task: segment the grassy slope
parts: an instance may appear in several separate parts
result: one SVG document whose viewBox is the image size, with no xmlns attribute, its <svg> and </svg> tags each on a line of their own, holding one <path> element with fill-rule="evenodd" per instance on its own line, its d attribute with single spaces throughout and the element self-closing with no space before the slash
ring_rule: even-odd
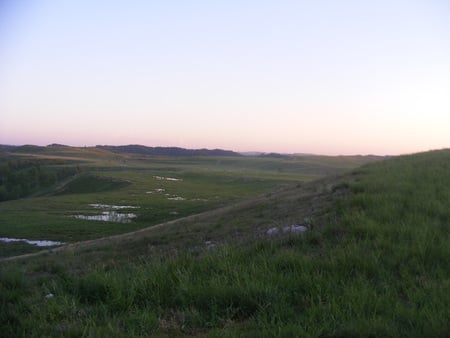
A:
<svg viewBox="0 0 450 338">
<path fill-rule="evenodd" d="M 379 337 L 446 337 L 450 331 L 448 322 L 450 297 L 449 237 L 450 207 L 450 151 L 446 150 L 391 159 L 366 166 L 345 177 L 304 184 L 266 197 L 253 204 L 245 204 L 224 213 L 153 230 L 141 237 L 38 258 L 22 262 L 2 263 L 0 284 L 1 306 L 0 324 L 7 336 L 82 336 L 175 336 L 192 335 L 262 337 L 266 336 Z M 304 236 L 283 236 L 267 239 L 263 231 L 271 226 L 301 221 L 306 217 L 311 218 L 315 227 Z M 205 239 L 219 245 L 212 250 L 207 250 Z M 51 292 L 54 298 L 44 299 Z"/>
<path fill-rule="evenodd" d="M 83 173 L 74 178 L 60 182 L 50 189 L 36 193 L 33 197 L 0 203 L 0 237 L 55 240 L 69 243 L 127 232 L 242 201 L 287 185 L 346 170 L 371 158 L 334 158 L 310 156 L 306 157 L 282 159 L 215 157 L 149 157 L 124 154 L 117 154 L 92 148 L 46 147 L 30 153 L 35 148 L 25 147 L 22 152 L 7 155 L 11 157 L 30 158 L 49 158 L 68 161 L 66 165 L 79 165 Z M 76 214 L 91 215 L 100 212 L 88 205 L 97 203 L 115 205 L 132 205 L 140 208 L 123 211 L 136 213 L 138 217 L 129 224 L 106 222 L 96 222 L 68 217 Z M 16 243 L 0 243 L 0 256 L 4 257 L 39 250 L 35 247 L 20 245 Z M 175 182 L 156 180 L 154 176 L 176 177 L 183 180 Z M 170 201 L 167 195 L 184 197 L 186 201 Z M 155 189 L 165 189 L 163 193 L 155 193 Z"/>
</svg>

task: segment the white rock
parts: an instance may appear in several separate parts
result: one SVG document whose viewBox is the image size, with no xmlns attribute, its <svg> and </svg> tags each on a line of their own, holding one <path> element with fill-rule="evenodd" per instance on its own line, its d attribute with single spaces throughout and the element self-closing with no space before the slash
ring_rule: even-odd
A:
<svg viewBox="0 0 450 338">
<path fill-rule="evenodd" d="M 299 224 L 295 224 L 293 225 L 289 225 L 281 227 L 275 227 L 271 228 L 266 231 L 266 234 L 270 236 L 276 235 L 280 233 L 301 233 L 305 232 L 309 229 L 307 226 Z"/>
<path fill-rule="evenodd" d="M 216 247 L 216 243 L 215 245 L 212 241 L 205 241 L 205 244 L 208 249 L 212 249 Z"/>
<path fill-rule="evenodd" d="M 283 227 L 283 233 L 291 232 L 292 233 L 300 233 L 304 232 L 308 230 L 308 227 L 307 227 L 303 225 L 299 225 L 295 224 L 296 225 L 292 225 Z"/>
<path fill-rule="evenodd" d="M 280 231 L 281 230 L 277 227 L 275 227 L 268 229 L 266 232 L 266 234 L 271 236 L 274 235 L 278 234 Z"/>
</svg>

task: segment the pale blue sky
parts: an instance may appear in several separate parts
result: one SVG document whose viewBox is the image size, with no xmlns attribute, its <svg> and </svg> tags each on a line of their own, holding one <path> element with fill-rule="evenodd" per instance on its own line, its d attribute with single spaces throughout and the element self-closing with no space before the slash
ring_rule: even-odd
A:
<svg viewBox="0 0 450 338">
<path fill-rule="evenodd" d="M 55 142 L 74 145 L 117 144 L 138 143 L 153 146 L 168 146 L 222 148 L 245 151 L 310 152 L 328 154 L 347 154 L 362 153 L 393 154 L 413 152 L 450 146 L 450 2 L 446 1 L 156 1 L 42 1 L 8 0 L 0 7 L 0 144 L 47 144 Z"/>
</svg>

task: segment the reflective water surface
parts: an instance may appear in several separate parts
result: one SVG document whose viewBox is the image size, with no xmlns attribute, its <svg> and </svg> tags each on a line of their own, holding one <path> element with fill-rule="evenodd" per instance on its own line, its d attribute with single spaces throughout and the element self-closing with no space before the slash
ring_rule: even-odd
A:
<svg viewBox="0 0 450 338">
<path fill-rule="evenodd" d="M 35 245 L 40 247 L 53 246 L 66 244 L 64 242 L 45 240 L 36 240 L 20 239 L 16 238 L 0 237 L 0 242 L 24 242 L 31 245 Z"/>
<path fill-rule="evenodd" d="M 105 211 L 98 215 L 73 215 L 72 217 L 79 219 L 98 221 L 118 222 L 119 223 L 128 223 L 132 221 L 130 220 L 137 217 L 137 215 L 133 213 L 119 213 L 115 211 Z"/>
</svg>

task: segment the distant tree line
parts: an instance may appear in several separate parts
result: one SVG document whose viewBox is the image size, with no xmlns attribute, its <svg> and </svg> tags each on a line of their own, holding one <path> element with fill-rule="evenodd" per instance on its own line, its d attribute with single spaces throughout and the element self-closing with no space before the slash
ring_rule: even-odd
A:
<svg viewBox="0 0 450 338">
<path fill-rule="evenodd" d="M 12 160 L 0 162 L 0 201 L 16 199 L 28 196 L 44 188 L 47 188 L 64 179 L 79 173 L 82 170 L 77 166 L 60 165 L 65 162 L 54 160 L 33 160 L 27 159 L 25 160 Z"/>
<path fill-rule="evenodd" d="M 150 147 L 139 145 L 111 146 L 106 145 L 102 146 L 97 144 L 96 148 L 108 150 L 114 152 L 120 152 L 137 154 L 155 156 L 187 156 L 185 157 L 194 156 L 229 156 L 238 157 L 243 156 L 236 152 L 228 150 L 216 149 L 211 150 L 207 149 L 188 149 L 177 147 Z"/>
</svg>

